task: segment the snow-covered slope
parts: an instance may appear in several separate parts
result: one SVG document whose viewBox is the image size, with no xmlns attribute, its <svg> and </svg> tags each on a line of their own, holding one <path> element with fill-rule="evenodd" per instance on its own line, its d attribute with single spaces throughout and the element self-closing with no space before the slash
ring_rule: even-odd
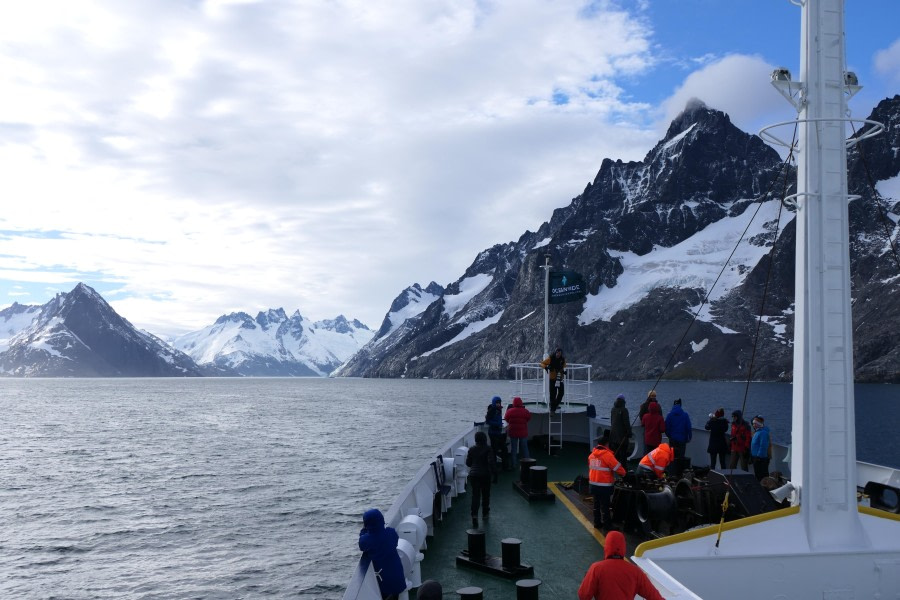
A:
<svg viewBox="0 0 900 600">
<path fill-rule="evenodd" d="M 307 321 L 298 311 L 288 317 L 283 308 L 258 313 L 255 319 L 243 311 L 221 316 L 214 324 L 200 330 L 183 335 L 174 340 L 173 346 L 191 356 L 199 365 L 211 366 L 246 376 L 326 376 L 372 339 L 374 333 L 358 320 L 348 321 L 344 316 L 316 322 Z"/>
</svg>

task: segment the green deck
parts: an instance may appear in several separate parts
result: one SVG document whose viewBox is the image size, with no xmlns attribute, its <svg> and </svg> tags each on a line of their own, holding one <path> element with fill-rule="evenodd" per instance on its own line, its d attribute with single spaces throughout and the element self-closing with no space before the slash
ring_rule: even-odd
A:
<svg viewBox="0 0 900 600">
<path fill-rule="evenodd" d="M 517 538 L 521 540 L 521 561 L 534 567 L 534 578 L 542 581 L 539 591 L 540 599 L 572 599 L 591 563 L 602 558 L 602 535 L 594 530 L 589 519 L 580 518 L 575 512 L 585 512 L 586 506 L 570 508 L 573 504 L 557 497 L 555 501 L 529 501 L 513 488 L 513 482 L 518 479 L 518 471 L 500 473 L 499 483 L 492 488 L 490 521 L 480 521 L 480 526 L 486 533 L 486 553 L 500 557 L 502 538 Z M 468 493 L 453 499 L 453 506 L 444 516 L 444 520 L 435 526 L 436 535 L 428 540 L 422 567 L 422 579 L 435 579 L 442 583 L 445 598 L 456 598 L 455 590 L 474 585 L 483 589 L 485 600 L 515 598 L 516 590 L 514 581 L 456 565 L 456 555 L 468 545 L 466 529 L 471 528 L 470 497 Z M 533 443 L 530 450 L 538 465 L 547 467 L 548 482 L 570 482 L 579 474 L 586 475 L 589 449 L 585 444 L 567 443 L 558 455 L 548 456 L 547 451 Z"/>
</svg>

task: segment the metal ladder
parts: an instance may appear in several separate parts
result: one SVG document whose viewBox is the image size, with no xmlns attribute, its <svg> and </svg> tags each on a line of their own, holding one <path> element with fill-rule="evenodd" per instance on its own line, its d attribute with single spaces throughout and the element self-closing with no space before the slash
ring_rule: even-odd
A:
<svg viewBox="0 0 900 600">
<path fill-rule="evenodd" d="M 555 447 L 556 448 L 562 449 L 562 435 L 563 431 L 562 420 L 561 405 L 555 413 L 548 412 L 548 453 L 552 454 Z M 556 441 L 554 441 L 554 436 L 556 436 Z"/>
</svg>

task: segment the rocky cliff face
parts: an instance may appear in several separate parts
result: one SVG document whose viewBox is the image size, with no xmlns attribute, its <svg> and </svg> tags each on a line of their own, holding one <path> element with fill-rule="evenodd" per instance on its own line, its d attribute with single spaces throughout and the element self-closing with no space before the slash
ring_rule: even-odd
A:
<svg viewBox="0 0 900 600">
<path fill-rule="evenodd" d="M 589 294 L 584 301 L 551 306 L 551 346 L 562 345 L 570 362 L 590 363 L 597 379 L 679 378 L 784 380 L 791 378 L 795 230 L 792 208 L 780 201 L 793 192 L 796 172 L 759 138 L 738 130 L 724 114 L 693 100 L 648 155 L 640 162 L 603 161 L 596 177 L 568 206 L 559 209 L 535 232 L 525 232 L 518 240 L 482 251 L 465 273 L 419 312 L 381 331 L 338 372 L 343 375 L 378 377 L 509 377 L 508 364 L 540 360 L 543 343 L 543 267 L 547 256 L 554 267 L 572 269 L 584 274 Z M 896 235 L 897 201 L 878 197 L 873 184 L 896 177 L 900 169 L 900 95 L 881 102 L 870 117 L 886 124 L 887 132 L 852 149 L 847 158 L 851 192 L 862 197 L 850 202 L 857 379 L 865 381 L 900 381 L 900 345 L 890 339 L 900 317 L 900 305 L 891 300 L 900 279 L 900 259 L 895 260 L 889 240 Z M 753 352 L 757 328 L 761 337 Z"/>
<path fill-rule="evenodd" d="M 0 355 L 0 373 L 7 376 L 80 377 L 113 376 L 145 377 L 162 376 L 199 376 L 202 370 L 187 356 L 175 350 L 151 334 L 138 330 L 115 312 L 97 292 L 88 286 L 80 283 L 69 293 L 59 294 L 46 305 L 25 307 L 15 304 L 0 313 L 0 324 L 8 337 Z"/>
</svg>

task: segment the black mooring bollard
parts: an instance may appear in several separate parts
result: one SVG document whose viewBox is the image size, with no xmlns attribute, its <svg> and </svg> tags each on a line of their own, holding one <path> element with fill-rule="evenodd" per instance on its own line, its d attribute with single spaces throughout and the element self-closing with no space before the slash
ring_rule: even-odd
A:
<svg viewBox="0 0 900 600">
<path fill-rule="evenodd" d="M 483 593 L 482 588 L 476 587 L 467 587 L 456 590 L 456 593 L 460 595 L 460 600 L 483 600 Z"/>
<path fill-rule="evenodd" d="M 538 600 L 539 596 L 538 588 L 542 582 L 538 579 L 524 579 L 516 582 L 516 596 L 517 600 Z"/>
<path fill-rule="evenodd" d="M 529 480 L 530 484 L 528 488 L 532 493 L 542 494 L 547 491 L 547 467 L 543 466 L 532 466 L 530 470 Z"/>
<path fill-rule="evenodd" d="M 538 462 L 534 459 L 528 458 L 523 458 L 520 462 L 520 480 L 521 484 L 524 489 L 528 489 L 529 485 L 530 477 L 530 469 Z"/>
<path fill-rule="evenodd" d="M 477 529 L 467 529 L 468 545 L 468 556 L 471 561 L 482 563 L 485 561 L 486 552 L 485 537 L 485 532 Z"/>
<path fill-rule="evenodd" d="M 501 540 L 502 560 L 502 567 L 507 570 L 516 570 L 520 565 L 520 554 L 521 540 L 514 538 L 505 538 Z"/>
</svg>

